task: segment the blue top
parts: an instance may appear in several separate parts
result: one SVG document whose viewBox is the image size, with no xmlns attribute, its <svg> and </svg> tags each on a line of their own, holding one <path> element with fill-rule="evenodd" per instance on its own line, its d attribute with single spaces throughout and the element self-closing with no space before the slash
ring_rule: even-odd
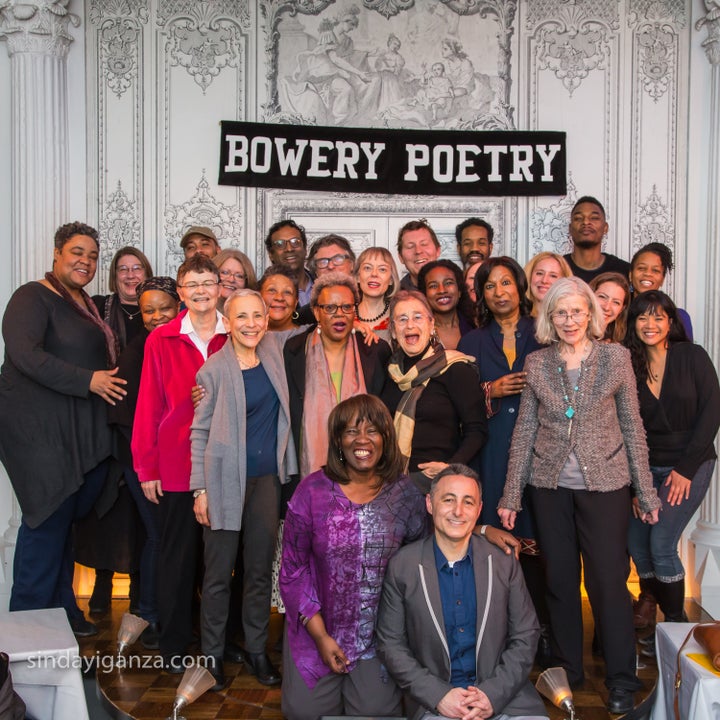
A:
<svg viewBox="0 0 720 720">
<path fill-rule="evenodd" d="M 257 477 L 270 474 L 275 476 L 278 472 L 277 461 L 277 435 L 279 404 L 279 399 L 263 366 L 260 363 L 257 367 L 242 371 L 246 400 L 247 427 L 246 431 L 247 477 Z"/>
<path fill-rule="evenodd" d="M 476 634 L 476 619 L 477 615 L 475 581 L 472 559 L 472 548 L 469 544 L 467 554 L 461 561 L 455 561 L 451 567 L 434 539 L 433 545 L 438 576 L 446 638 L 451 660 L 451 684 L 455 687 L 465 688 L 476 683 L 476 656 L 475 652 Z"/>
<path fill-rule="evenodd" d="M 480 453 L 480 474 L 483 491 L 483 505 L 480 518 L 481 523 L 500 528 L 501 524 L 497 512 L 497 505 L 503 493 L 511 441 L 519 408 L 521 395 L 517 394 L 492 401 L 493 416 L 488 419 L 488 438 Z M 516 331 L 516 358 L 511 368 L 503 351 L 503 338 L 501 328 L 493 318 L 488 326 L 471 331 L 460 340 L 458 350 L 474 357 L 478 368 L 481 382 L 493 381 L 511 372 L 519 372 L 523 370 L 526 358 L 530 353 L 543 347 L 535 338 L 534 319 L 528 316 L 521 316 Z M 514 533 L 519 537 L 535 538 L 534 524 L 529 512 L 520 512 L 517 517 Z"/>
</svg>

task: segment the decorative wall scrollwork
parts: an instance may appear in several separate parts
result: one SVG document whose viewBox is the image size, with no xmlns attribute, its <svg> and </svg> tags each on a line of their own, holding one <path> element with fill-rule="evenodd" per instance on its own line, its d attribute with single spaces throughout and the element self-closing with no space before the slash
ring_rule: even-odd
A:
<svg viewBox="0 0 720 720">
<path fill-rule="evenodd" d="M 167 50 L 173 64 L 183 67 L 200 87 L 204 93 L 223 68 L 230 67 L 237 68 L 241 53 L 240 44 L 241 27 L 237 19 L 225 17 L 221 14 L 222 8 L 207 2 L 193 3 L 187 16 L 175 17 L 167 24 Z"/>
<path fill-rule="evenodd" d="M 671 212 L 657 191 L 657 186 L 653 184 L 651 193 L 639 207 L 633 230 L 633 249 L 635 250 L 651 242 L 657 242 L 662 243 L 672 248 L 674 244 L 674 220 Z"/>
<path fill-rule="evenodd" d="M 607 2 L 581 2 L 577 0 L 542 0 L 528 4 L 528 26 L 534 29 L 538 67 L 542 70 L 550 69 L 571 95 L 594 69 L 606 69 L 611 50 L 610 44 L 619 27 L 617 3 Z"/>
<path fill-rule="evenodd" d="M 101 257 L 101 266 L 105 272 L 98 273 L 101 279 L 107 278 L 107 272 L 113 256 L 118 249 L 125 246 L 139 246 L 141 235 L 141 224 L 138 216 L 135 202 L 130 200 L 122 186 L 122 182 L 118 180 L 116 189 L 108 198 L 101 211 L 101 217 L 98 228 L 102 250 Z"/>
<path fill-rule="evenodd" d="M 222 247 L 228 247 L 237 245 L 231 239 L 244 237 L 243 215 L 238 205 L 228 205 L 219 201 L 211 191 L 205 170 L 203 169 L 201 178 L 196 187 L 194 194 L 184 203 L 177 205 L 168 205 L 165 210 L 164 232 L 166 240 L 165 255 L 167 268 L 175 268 L 184 259 L 179 244 L 180 238 L 188 226 L 197 225 L 209 227 L 215 232 Z"/>
<path fill-rule="evenodd" d="M 571 250 L 568 232 L 568 224 L 573 205 L 577 199 L 577 191 L 572 179 L 572 174 L 568 175 L 567 195 L 556 202 L 546 207 L 537 207 L 531 212 L 530 225 L 532 254 L 544 251 L 549 251 L 561 254 L 567 253 Z"/>
<path fill-rule="evenodd" d="M 149 15 L 147 0 L 92 0 L 88 16 L 91 22 L 99 27 L 99 63 L 108 87 L 119 99 L 137 79 L 139 45 L 143 24 L 147 23 Z"/>
</svg>

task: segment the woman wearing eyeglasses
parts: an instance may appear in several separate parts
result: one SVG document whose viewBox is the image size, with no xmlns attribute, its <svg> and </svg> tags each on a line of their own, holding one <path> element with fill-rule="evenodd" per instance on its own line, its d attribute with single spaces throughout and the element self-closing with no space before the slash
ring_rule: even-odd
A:
<svg viewBox="0 0 720 720">
<path fill-rule="evenodd" d="M 220 251 L 212 260 L 219 269 L 220 278 L 219 293 L 217 310 L 222 313 L 225 300 L 236 290 L 247 288 L 253 290 L 257 289 L 257 278 L 251 262 L 247 255 L 236 249 L 228 249 Z"/>
<path fill-rule="evenodd" d="M 327 419 L 332 409 L 341 401 L 362 393 L 380 395 L 386 377 L 385 369 L 390 353 L 390 347 L 383 341 L 370 345 L 365 344 L 352 332 L 356 305 L 359 300 L 357 285 L 351 276 L 336 271 L 320 276 L 314 283 L 310 305 L 318 326 L 288 340 L 285 345 L 284 352 L 290 395 L 290 408 L 295 445 L 298 449 L 301 478 L 319 469 L 326 461 L 328 444 Z"/>
<path fill-rule="evenodd" d="M 656 524 L 660 502 L 652 484 L 645 435 L 639 411 L 636 383 L 629 352 L 618 344 L 600 343 L 605 327 L 596 296 L 585 282 L 574 277 L 557 280 L 546 293 L 538 314 L 536 340 L 551 346 L 530 354 L 525 362 L 526 382 L 513 435 L 506 482 L 498 511 L 505 529 L 513 530 L 524 489 L 535 519 L 539 543 L 546 560 L 547 600 L 551 623 L 551 646 L 555 664 L 565 667 L 572 687 L 580 687 L 584 681 L 581 591 L 581 563 L 606 666 L 606 685 L 609 689 L 608 710 L 613 713 L 628 712 L 634 705 L 633 693 L 641 687 L 635 671 L 635 648 L 632 606 L 626 583 L 629 572 L 627 545 L 632 493 L 636 496 L 641 521 Z"/>
</svg>

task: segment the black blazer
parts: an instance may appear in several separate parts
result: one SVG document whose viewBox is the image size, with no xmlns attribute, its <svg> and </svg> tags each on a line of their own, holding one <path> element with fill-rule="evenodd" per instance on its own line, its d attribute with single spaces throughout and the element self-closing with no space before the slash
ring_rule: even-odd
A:
<svg viewBox="0 0 720 720">
<path fill-rule="evenodd" d="M 298 457 L 300 453 L 300 439 L 305 391 L 305 382 L 306 360 L 305 348 L 308 335 L 316 330 L 312 328 L 305 332 L 288 339 L 284 347 L 284 359 L 290 396 L 290 411 L 293 437 Z M 369 346 L 358 335 L 357 340 L 359 352 L 367 393 L 380 397 L 387 379 L 387 367 L 391 353 L 389 345 L 383 340 Z"/>
</svg>

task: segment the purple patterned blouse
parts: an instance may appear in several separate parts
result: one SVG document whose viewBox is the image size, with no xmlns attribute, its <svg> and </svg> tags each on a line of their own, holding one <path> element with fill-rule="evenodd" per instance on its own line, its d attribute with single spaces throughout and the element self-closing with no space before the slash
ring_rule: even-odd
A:
<svg viewBox="0 0 720 720">
<path fill-rule="evenodd" d="M 377 497 L 362 506 L 347 499 L 340 485 L 332 481 L 320 470 L 303 479 L 290 501 L 284 527 L 280 588 L 286 608 L 288 640 L 293 661 L 309 688 L 313 688 L 319 679 L 332 672 L 323 662 L 314 642 L 299 619 L 301 615 L 309 618 L 320 611 L 327 630 L 346 654 L 352 670 L 357 660 L 375 657 L 375 620 L 388 560 L 403 545 L 424 536 L 428 528 L 428 517 L 424 497 L 410 479 L 405 476 L 383 487 Z"/>
</svg>

